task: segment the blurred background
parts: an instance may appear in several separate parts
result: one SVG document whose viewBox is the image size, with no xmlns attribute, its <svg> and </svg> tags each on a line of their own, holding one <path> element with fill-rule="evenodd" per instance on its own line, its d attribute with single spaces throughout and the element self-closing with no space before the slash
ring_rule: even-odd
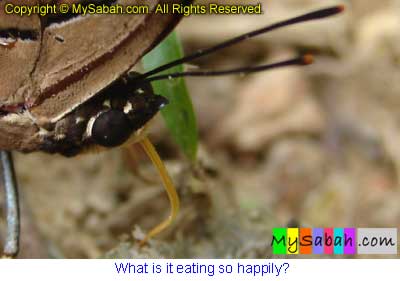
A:
<svg viewBox="0 0 400 281">
<path fill-rule="evenodd" d="M 271 256 L 271 228 L 276 227 L 400 227 L 400 192 L 399 187 L 400 165 L 400 0 L 367 1 L 357 0 L 270 0 L 262 1 L 264 14 L 256 16 L 192 16 L 184 19 L 177 29 L 186 53 L 202 48 L 273 22 L 334 4 L 346 4 L 346 13 L 336 17 L 283 29 L 248 41 L 192 63 L 187 68 L 218 69 L 272 62 L 308 52 L 315 54 L 315 64 L 305 67 L 290 68 L 246 76 L 232 76 L 213 78 L 188 78 L 187 82 L 197 115 L 200 133 L 199 162 L 193 166 L 183 156 L 171 138 L 160 116 L 154 123 L 149 134 L 171 173 L 182 200 L 182 210 L 176 224 L 141 250 L 133 241 L 167 216 L 169 209 L 168 201 L 155 170 L 139 148 L 133 156 L 122 149 L 70 159 L 38 153 L 27 155 L 15 154 L 17 171 L 23 200 L 22 257 L 56 257 L 79 258 L 114 257 L 169 257 L 174 258 L 211 257 L 263 258 Z M 260 1 L 229 1 L 243 4 Z M 0 229 L 5 226 L 2 219 Z"/>
</svg>

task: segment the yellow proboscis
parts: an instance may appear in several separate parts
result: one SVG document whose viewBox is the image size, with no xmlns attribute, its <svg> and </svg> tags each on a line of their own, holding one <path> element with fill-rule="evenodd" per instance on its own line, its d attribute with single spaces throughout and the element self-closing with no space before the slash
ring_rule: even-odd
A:
<svg viewBox="0 0 400 281">
<path fill-rule="evenodd" d="M 156 150 L 150 141 L 146 136 L 139 142 L 142 147 L 160 174 L 161 178 L 169 199 L 171 208 L 170 214 L 167 219 L 162 222 L 149 231 L 145 237 L 140 243 L 142 245 L 146 244 L 148 240 L 161 232 L 171 225 L 175 220 L 179 211 L 180 201 L 175 187 L 167 170 L 159 156 Z"/>
</svg>

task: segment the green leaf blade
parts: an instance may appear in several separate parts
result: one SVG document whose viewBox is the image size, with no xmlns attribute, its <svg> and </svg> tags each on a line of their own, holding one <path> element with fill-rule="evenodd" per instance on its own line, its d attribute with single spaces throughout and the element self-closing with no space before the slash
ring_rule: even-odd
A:
<svg viewBox="0 0 400 281">
<path fill-rule="evenodd" d="M 165 121 L 167 127 L 170 131 L 174 139 L 181 148 L 186 156 L 195 163 L 197 157 L 198 135 L 196 119 L 191 99 L 186 86 L 185 80 L 181 78 L 167 80 L 155 81 L 151 82 L 155 92 L 169 99 L 169 104 L 160 111 Z M 146 71 L 151 70 L 161 65 L 182 57 L 183 53 L 182 47 L 176 33 L 174 31 L 154 49 L 143 58 L 143 65 Z M 183 65 L 178 65 L 164 72 L 165 73 L 184 72 Z"/>
</svg>

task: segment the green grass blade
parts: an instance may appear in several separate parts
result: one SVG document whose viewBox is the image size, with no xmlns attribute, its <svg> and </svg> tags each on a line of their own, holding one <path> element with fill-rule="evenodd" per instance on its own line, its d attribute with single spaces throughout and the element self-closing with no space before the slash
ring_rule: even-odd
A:
<svg viewBox="0 0 400 281">
<path fill-rule="evenodd" d="M 187 89 L 186 84 L 183 78 L 176 79 L 157 81 L 152 82 L 153 87 L 156 94 L 160 94 L 168 99 L 170 103 L 160 111 L 174 139 L 181 148 L 186 156 L 193 162 L 196 160 L 198 141 L 197 123 L 190 96 Z M 174 31 L 154 49 L 143 58 L 143 65 L 146 71 L 153 69 L 161 65 L 182 57 L 183 53 L 182 47 L 178 38 Z M 167 73 L 180 72 L 184 70 L 182 64 L 166 71 Z"/>
</svg>

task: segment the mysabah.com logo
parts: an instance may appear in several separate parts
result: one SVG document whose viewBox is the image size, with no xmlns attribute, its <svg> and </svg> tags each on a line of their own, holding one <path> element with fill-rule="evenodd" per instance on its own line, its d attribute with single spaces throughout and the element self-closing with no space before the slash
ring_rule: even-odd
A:
<svg viewBox="0 0 400 281">
<path fill-rule="evenodd" d="M 274 228 L 271 245 L 273 250 L 273 254 L 277 255 L 296 254 L 325 254 L 330 255 L 334 254 L 341 255 L 370 254 L 392 254 L 397 255 L 397 228 Z"/>
</svg>

